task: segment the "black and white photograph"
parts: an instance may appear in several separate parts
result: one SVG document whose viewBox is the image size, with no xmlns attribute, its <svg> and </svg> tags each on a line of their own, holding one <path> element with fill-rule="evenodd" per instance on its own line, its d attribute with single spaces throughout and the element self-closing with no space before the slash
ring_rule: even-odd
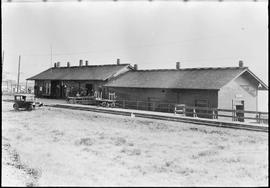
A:
<svg viewBox="0 0 270 188">
<path fill-rule="evenodd" d="M 268 0 L 256 0 L 229 1 L 221 0 L 17 0 L 1 0 L 1 7 L 2 103 L 1 128 L 2 144 L 1 187 L 67 187 L 71 186 L 86 187 L 223 187 L 269 187 L 268 123 L 268 84 L 268 36 L 269 32 L 268 15 Z"/>
</svg>

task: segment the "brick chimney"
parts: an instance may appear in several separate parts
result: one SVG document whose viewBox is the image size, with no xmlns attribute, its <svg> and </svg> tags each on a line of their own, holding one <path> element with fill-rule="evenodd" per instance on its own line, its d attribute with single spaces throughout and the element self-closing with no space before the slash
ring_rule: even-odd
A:
<svg viewBox="0 0 270 188">
<path fill-rule="evenodd" d="M 57 63 L 55 61 L 54 66 L 55 67 L 57 67 Z"/>
<path fill-rule="evenodd" d="M 60 67 L 60 62 L 57 62 L 57 67 Z"/>
<path fill-rule="evenodd" d="M 134 70 L 138 70 L 138 65 L 136 64 L 134 64 Z"/>
<path fill-rule="evenodd" d="M 239 60 L 239 67 L 243 67 L 243 61 L 241 60 Z"/>
<path fill-rule="evenodd" d="M 120 59 L 117 59 L 117 65 L 120 65 Z"/>
<path fill-rule="evenodd" d="M 67 67 L 70 67 L 70 63 L 68 61 L 67 63 Z"/>
<path fill-rule="evenodd" d="M 180 62 L 176 62 L 176 69 L 179 70 L 180 68 Z"/>
<path fill-rule="evenodd" d="M 85 61 L 85 66 L 88 66 L 88 60 Z"/>
<path fill-rule="evenodd" d="M 79 66 L 82 66 L 83 64 L 83 60 L 79 60 Z"/>
</svg>

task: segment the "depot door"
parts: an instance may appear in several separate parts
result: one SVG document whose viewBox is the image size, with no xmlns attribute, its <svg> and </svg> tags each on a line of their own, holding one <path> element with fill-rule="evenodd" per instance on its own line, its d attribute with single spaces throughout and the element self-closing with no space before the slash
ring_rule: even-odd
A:
<svg viewBox="0 0 270 188">
<path fill-rule="evenodd" d="M 85 88 L 86 86 L 86 95 L 91 95 L 92 97 L 93 93 L 93 85 L 91 84 L 86 84 Z"/>
<path fill-rule="evenodd" d="M 244 122 L 244 112 L 240 112 L 236 112 L 237 121 L 242 122 Z M 244 101 L 241 101 L 241 104 L 237 104 L 236 107 L 235 105 L 236 111 L 244 111 Z"/>
<path fill-rule="evenodd" d="M 61 96 L 61 88 L 62 90 L 61 86 L 60 81 L 51 81 L 51 94 L 52 98 L 60 98 Z"/>
</svg>

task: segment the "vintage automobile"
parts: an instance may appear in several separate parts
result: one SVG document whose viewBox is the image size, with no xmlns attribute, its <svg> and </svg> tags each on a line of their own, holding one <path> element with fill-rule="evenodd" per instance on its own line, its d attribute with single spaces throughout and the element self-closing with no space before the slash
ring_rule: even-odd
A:
<svg viewBox="0 0 270 188">
<path fill-rule="evenodd" d="M 13 108 L 16 110 L 20 110 L 18 109 L 23 108 L 30 111 L 34 109 L 36 108 L 34 107 L 38 107 L 43 106 L 43 103 L 40 102 L 36 100 L 35 96 L 30 94 L 15 94 L 14 97 L 14 101 Z"/>
</svg>

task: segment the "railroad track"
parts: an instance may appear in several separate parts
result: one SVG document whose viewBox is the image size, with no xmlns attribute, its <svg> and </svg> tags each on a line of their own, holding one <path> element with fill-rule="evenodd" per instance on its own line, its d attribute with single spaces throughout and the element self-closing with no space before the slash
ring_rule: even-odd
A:
<svg viewBox="0 0 270 188">
<path fill-rule="evenodd" d="M 90 111 L 102 113 L 106 113 L 118 115 L 131 116 L 132 113 L 137 117 L 154 119 L 172 121 L 179 122 L 196 124 L 201 125 L 219 127 L 246 130 L 264 132 L 268 132 L 268 128 L 269 127 L 250 124 L 244 124 L 235 122 L 231 122 L 213 121 L 205 119 L 199 118 L 176 117 L 162 115 L 152 114 L 146 114 L 141 112 L 119 111 L 112 109 L 97 108 L 93 107 L 82 106 L 78 106 L 62 104 L 48 104 L 44 106 L 48 106 L 58 108 L 72 109 L 75 110 Z M 13 102 L 13 100 L 2 100 L 8 102 Z"/>
<path fill-rule="evenodd" d="M 268 132 L 268 128 L 269 127 L 250 124 L 245 124 L 234 122 L 213 121 L 205 119 L 199 118 L 176 117 L 167 116 L 163 115 L 151 114 L 146 114 L 142 112 L 136 112 L 124 111 L 122 110 L 120 111 L 112 109 L 96 108 L 70 105 L 60 104 L 56 104 L 52 105 L 46 105 L 48 106 L 57 108 L 61 108 L 77 110 L 90 111 L 102 113 L 106 113 L 118 115 L 131 116 L 131 114 L 134 114 L 136 118 L 137 117 L 154 119 L 171 121 L 189 123 L 210 126 L 238 129 L 244 130 L 257 131 L 264 132 Z"/>
</svg>

